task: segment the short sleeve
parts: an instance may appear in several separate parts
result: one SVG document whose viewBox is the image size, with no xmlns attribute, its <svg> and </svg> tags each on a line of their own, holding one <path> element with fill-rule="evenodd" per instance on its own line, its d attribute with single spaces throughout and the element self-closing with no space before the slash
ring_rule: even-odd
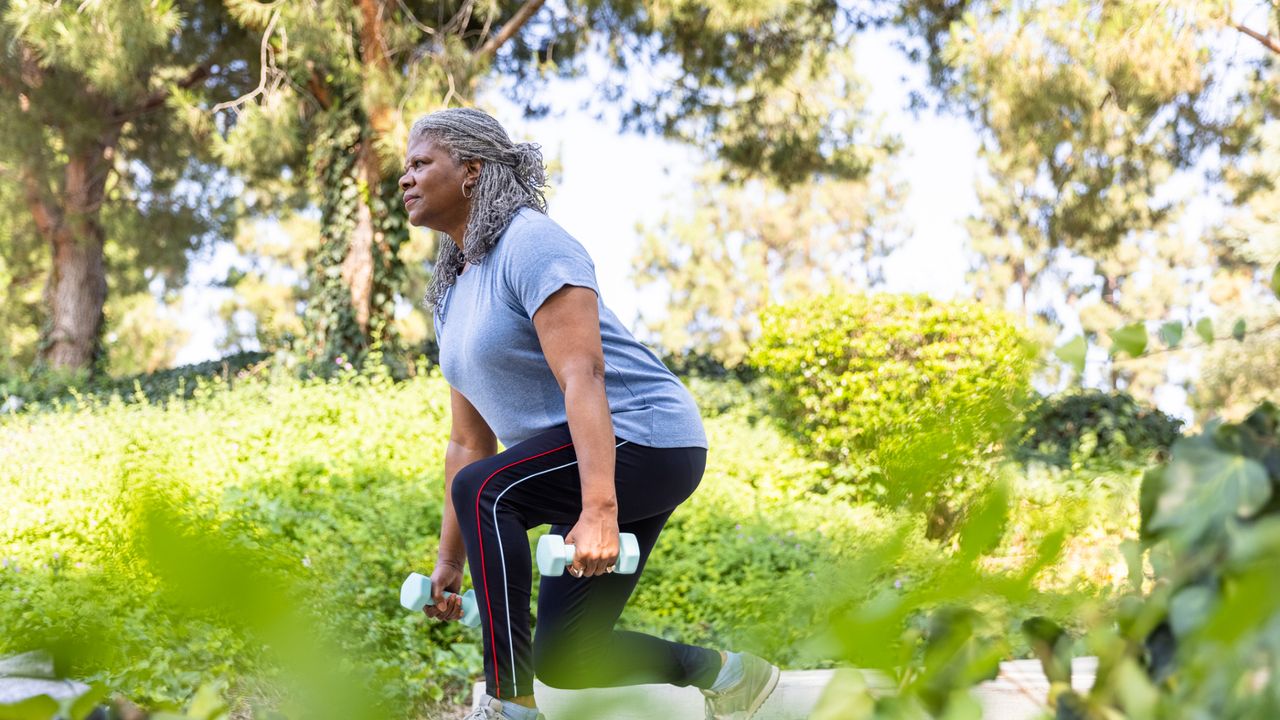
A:
<svg viewBox="0 0 1280 720">
<path fill-rule="evenodd" d="M 584 247 L 576 240 L 554 224 L 530 223 L 505 236 L 501 242 L 510 243 L 505 254 L 505 278 L 516 303 L 523 309 L 527 317 L 532 318 L 547 298 L 566 285 L 587 287 L 600 296 L 595 274 L 594 263 Z"/>
</svg>

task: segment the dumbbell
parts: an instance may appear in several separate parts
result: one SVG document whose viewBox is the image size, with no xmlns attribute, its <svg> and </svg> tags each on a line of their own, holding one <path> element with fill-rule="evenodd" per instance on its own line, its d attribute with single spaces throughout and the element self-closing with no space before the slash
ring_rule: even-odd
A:
<svg viewBox="0 0 1280 720">
<path fill-rule="evenodd" d="M 403 607 L 412 611 L 421 612 L 425 606 L 432 603 L 432 582 L 430 578 L 415 572 L 410 574 L 401 586 L 400 602 Z M 473 589 L 461 595 L 463 614 L 461 621 L 466 627 L 477 627 L 480 623 L 480 617 Z M 447 598 L 456 594 L 446 591 L 442 594 Z"/>
<path fill-rule="evenodd" d="M 543 576 L 561 576 L 566 568 L 573 563 L 575 549 L 573 545 L 566 545 L 562 536 L 551 534 L 540 537 L 536 553 L 538 568 Z M 637 538 L 631 533 L 619 533 L 619 554 L 613 571 L 622 574 L 630 574 L 635 572 L 638 566 L 640 556 Z"/>
</svg>

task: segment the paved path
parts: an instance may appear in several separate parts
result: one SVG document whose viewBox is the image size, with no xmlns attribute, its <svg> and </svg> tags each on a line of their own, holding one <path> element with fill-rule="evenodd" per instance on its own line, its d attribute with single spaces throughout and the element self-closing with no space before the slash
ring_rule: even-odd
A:
<svg viewBox="0 0 1280 720">
<path fill-rule="evenodd" d="M 567 690 L 551 688 L 535 680 L 535 695 L 541 711 L 551 720 L 703 720 L 703 696 L 695 689 L 656 684 L 604 689 Z M 980 684 L 974 693 L 984 707 L 984 717 L 988 720 L 1028 720 L 1044 716 L 1048 684 L 1036 660 L 1021 660 L 1003 663 L 997 679 Z M 758 720 L 804 720 L 809 718 L 821 700 L 833 711 L 839 704 L 838 681 L 828 699 L 822 693 L 840 673 L 842 682 L 848 678 L 843 670 L 809 670 L 805 671 L 784 671 L 778 686 L 757 715 Z M 1086 691 L 1093 683 L 1097 662 L 1091 658 L 1077 658 L 1073 665 L 1073 686 Z M 893 688 L 887 677 L 866 671 L 863 675 L 871 689 L 884 691 Z M 474 686 L 473 706 L 485 689 L 482 681 Z M 828 717 L 840 717 L 837 711 Z"/>
</svg>

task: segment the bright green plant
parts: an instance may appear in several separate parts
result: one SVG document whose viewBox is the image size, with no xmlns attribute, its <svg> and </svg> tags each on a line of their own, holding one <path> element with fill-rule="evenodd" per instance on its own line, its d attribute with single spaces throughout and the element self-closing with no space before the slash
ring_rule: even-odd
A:
<svg viewBox="0 0 1280 720">
<path fill-rule="evenodd" d="M 1141 542 L 1130 549 L 1134 593 L 1120 605 L 1116 616 L 1097 623 L 1084 639 L 1087 649 L 1099 657 L 1098 679 L 1087 696 L 1068 690 L 1071 644 L 1069 636 L 1049 622 L 1029 622 L 1028 631 L 1039 643 L 1047 675 L 1058 685 L 1053 698 L 1058 719 L 1100 720 L 1121 717 L 1195 718 L 1202 717 L 1262 718 L 1280 715 L 1280 549 L 1280 407 L 1266 401 L 1239 424 L 1215 424 L 1174 444 L 1169 461 L 1147 472 L 1141 491 Z M 1155 584 L 1143 594 L 1141 560 L 1147 555 L 1155 574 Z"/>
<path fill-rule="evenodd" d="M 0 565 L 0 656 L 44 647 L 55 654 L 61 672 L 158 710 L 189 708 L 198 689 L 212 682 L 235 713 L 276 710 L 291 718 L 321 717 L 311 705 L 284 705 L 290 687 L 318 703 L 329 697 L 314 688 L 345 688 L 308 659 L 322 658 L 357 682 L 349 694 L 391 717 L 431 717 L 466 699 L 482 665 L 477 637 L 455 624 L 435 624 L 398 607 L 396 592 L 404 575 L 435 558 L 443 500 L 442 457 L 447 431 L 447 388 L 436 370 L 423 367 L 413 379 L 394 383 L 384 370 L 346 370 L 329 380 L 258 371 L 235 381 L 197 379 L 187 400 L 84 395 L 75 403 L 0 419 Z M 918 518 L 810 493 L 807 486 L 818 465 L 760 416 L 746 389 L 734 385 L 718 390 L 724 408 L 705 419 L 714 454 L 699 490 L 671 517 L 621 626 L 714 647 L 751 648 L 791 668 L 831 666 L 838 656 L 804 653 L 802 645 L 829 612 L 827 597 L 807 591 L 828 569 L 879 548 L 883 537 L 901 538 L 895 562 L 873 577 L 848 576 L 841 581 L 843 597 L 862 599 L 895 582 L 926 583 L 936 564 L 934 547 L 923 539 Z M 778 596 L 794 598 L 787 623 L 776 622 Z M 545 529 L 530 531 L 531 546 Z"/>
<path fill-rule="evenodd" d="M 969 302 L 943 302 L 924 296 L 838 294 L 769 308 L 762 316 L 763 331 L 748 360 L 768 378 L 775 421 L 832 468 L 833 480 L 858 484 L 864 495 L 895 501 L 927 502 L 948 492 L 947 486 L 1004 437 L 1030 392 L 1030 379 L 1039 353 L 1023 331 L 1004 315 Z"/>
</svg>

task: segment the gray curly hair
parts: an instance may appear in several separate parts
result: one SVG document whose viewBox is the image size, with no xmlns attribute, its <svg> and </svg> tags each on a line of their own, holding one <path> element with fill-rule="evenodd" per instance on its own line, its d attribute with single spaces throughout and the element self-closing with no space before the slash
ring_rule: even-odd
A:
<svg viewBox="0 0 1280 720">
<path fill-rule="evenodd" d="M 444 147 L 455 162 L 484 161 L 471 198 L 472 202 L 461 250 L 455 242 L 442 235 L 434 272 L 423 302 L 434 310 L 466 264 L 478 264 L 496 244 L 518 210 L 525 206 L 546 214 L 545 186 L 546 177 L 540 145 L 530 143 L 513 143 L 500 123 L 485 112 L 469 108 L 452 108 L 431 113 L 416 120 L 409 131 L 409 144 L 426 136 Z"/>
</svg>

